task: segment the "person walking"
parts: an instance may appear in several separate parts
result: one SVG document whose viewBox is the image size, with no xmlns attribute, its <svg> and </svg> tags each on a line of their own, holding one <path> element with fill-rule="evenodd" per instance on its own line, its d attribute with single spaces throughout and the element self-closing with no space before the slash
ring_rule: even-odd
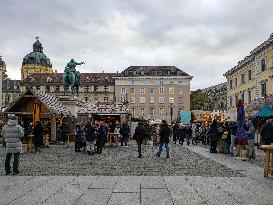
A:
<svg viewBox="0 0 273 205">
<path fill-rule="evenodd" d="M 83 131 L 79 123 L 78 123 L 75 128 L 74 131 L 75 147 L 75 152 L 81 152 L 82 144 Z"/>
<path fill-rule="evenodd" d="M 230 152 L 232 156 L 235 156 L 234 149 L 235 142 L 237 131 L 237 125 L 236 123 L 232 123 L 230 126 L 231 139 L 230 140 Z"/>
<path fill-rule="evenodd" d="M 248 125 L 248 129 L 247 133 L 248 137 L 248 149 L 249 159 L 253 158 L 254 160 L 255 158 L 255 150 L 254 146 L 255 138 L 255 134 L 256 132 L 255 127 L 254 127 L 252 122 L 249 122 Z"/>
<path fill-rule="evenodd" d="M 261 138 L 265 145 L 270 145 L 273 141 L 273 126 L 270 120 L 269 119 L 265 122 L 267 123 L 263 125 L 261 129 Z"/>
<path fill-rule="evenodd" d="M 64 120 L 63 119 L 61 126 L 60 125 L 61 139 L 61 143 L 65 143 L 67 140 L 67 136 L 69 128 L 67 122 Z"/>
<path fill-rule="evenodd" d="M 127 123 L 125 122 L 124 122 L 121 127 L 119 133 L 120 131 L 121 137 L 121 145 L 122 147 L 124 143 L 125 147 L 127 147 L 127 144 L 129 136 L 129 127 Z"/>
<path fill-rule="evenodd" d="M 97 149 L 97 153 L 100 154 L 102 153 L 102 147 L 104 139 L 104 127 L 103 122 L 99 122 L 97 130 L 97 137 L 96 141 Z"/>
<path fill-rule="evenodd" d="M 167 123 L 166 120 L 162 120 L 162 122 L 159 134 L 160 138 L 159 150 L 156 155 L 158 156 L 156 157 L 160 157 L 163 147 L 163 146 L 165 143 L 166 155 L 167 153 L 166 158 L 170 158 L 169 149 L 170 149 L 169 146 L 169 139 L 171 132 L 170 128 L 169 128 Z"/>
<path fill-rule="evenodd" d="M 187 145 L 190 145 L 190 141 L 192 130 L 190 125 L 187 125 L 185 128 L 185 136 L 187 141 Z"/>
<path fill-rule="evenodd" d="M 84 129 L 86 137 L 87 149 L 88 155 L 90 156 L 91 154 L 94 155 L 94 150 L 95 134 L 95 128 L 92 126 L 91 121 L 88 121 Z"/>
<path fill-rule="evenodd" d="M 37 152 L 41 152 L 41 148 L 43 144 L 43 137 L 44 131 L 44 127 L 40 121 L 37 121 L 33 131 L 34 139 L 34 143 L 35 151 Z"/>
<path fill-rule="evenodd" d="M 173 139 L 175 145 L 176 143 L 176 141 L 179 140 L 179 124 L 177 121 L 173 126 Z"/>
<path fill-rule="evenodd" d="M 19 173 L 19 156 L 22 151 L 22 144 L 21 140 L 24 136 L 24 132 L 22 127 L 18 124 L 18 118 L 15 116 L 13 116 L 8 120 L 7 125 L 4 126 L 1 133 L 4 138 L 4 140 L 6 144 L 6 150 L 5 169 L 6 175 L 10 175 L 12 173 L 10 163 L 11 159 L 13 153 L 14 156 L 13 167 L 13 175 L 18 175 Z"/>
<path fill-rule="evenodd" d="M 208 134 L 210 138 L 210 152 L 213 153 L 218 153 L 218 151 L 216 149 L 219 138 L 219 131 L 218 129 L 216 120 L 213 120 L 213 121 L 210 128 L 208 132 Z"/>
<path fill-rule="evenodd" d="M 143 122 L 139 122 L 135 130 L 135 132 L 133 138 L 135 140 L 136 140 L 138 147 L 138 154 L 139 152 L 138 158 L 143 158 L 142 154 L 141 153 L 141 145 L 144 138 L 145 130 L 143 126 Z"/>
<path fill-rule="evenodd" d="M 196 134 L 197 128 L 196 124 L 193 123 L 191 127 L 192 132 L 191 133 L 192 139 L 192 143 L 193 145 L 197 145 L 197 135 Z"/>
</svg>

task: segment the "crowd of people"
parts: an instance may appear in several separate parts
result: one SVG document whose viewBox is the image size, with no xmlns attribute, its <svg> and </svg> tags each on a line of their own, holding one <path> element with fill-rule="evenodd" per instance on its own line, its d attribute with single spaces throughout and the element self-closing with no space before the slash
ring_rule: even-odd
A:
<svg viewBox="0 0 273 205">
<path fill-rule="evenodd" d="M 218 123 L 215 119 L 209 127 L 204 124 L 194 123 L 190 125 L 183 125 L 177 122 L 170 126 L 166 120 L 162 120 L 161 124 L 154 126 L 152 126 L 154 137 L 159 138 L 158 142 L 156 141 L 155 145 L 158 145 L 157 157 L 161 156 L 164 145 L 166 152 L 166 158 L 170 158 L 170 140 L 172 137 L 174 145 L 175 144 L 183 145 L 185 141 L 188 146 L 191 142 L 194 146 L 200 141 L 204 144 L 210 144 L 210 153 L 223 153 L 235 156 L 235 145 L 242 143 L 238 140 L 238 128 L 235 122 Z M 88 155 L 94 155 L 96 153 L 101 154 L 104 146 L 111 137 L 110 133 L 118 133 L 120 136 L 120 140 L 121 146 L 127 147 L 130 136 L 130 129 L 127 122 L 123 122 L 120 126 L 113 123 L 109 124 L 99 121 L 92 122 L 88 121 L 85 123 L 77 123 L 73 131 L 75 146 L 75 152 L 79 152 L 87 150 Z M 4 138 L 6 149 L 6 153 L 5 167 L 6 175 L 10 175 L 12 173 L 16 176 L 19 172 L 19 156 L 22 151 L 22 138 L 26 135 L 32 134 L 35 150 L 37 152 L 41 152 L 41 148 L 44 146 L 43 137 L 45 133 L 45 127 L 39 120 L 33 128 L 30 122 L 27 127 L 24 128 L 18 124 L 18 118 L 15 116 L 10 116 L 7 123 L 2 129 L 1 133 Z M 254 145 L 256 130 L 252 122 L 248 121 L 243 128 L 246 137 L 244 144 L 248 146 L 248 158 L 255 158 L 255 152 Z M 141 147 L 147 131 L 143 121 L 140 120 L 131 139 L 136 140 L 138 149 L 138 158 L 143 158 Z M 261 141 L 265 144 L 269 144 L 273 143 L 273 127 L 271 119 L 267 121 L 261 128 Z M 60 134 L 62 143 L 69 141 L 69 126 L 67 121 L 63 120 L 60 126 Z M 13 172 L 11 171 L 10 160 L 11 162 L 12 153 L 14 155 Z"/>
</svg>

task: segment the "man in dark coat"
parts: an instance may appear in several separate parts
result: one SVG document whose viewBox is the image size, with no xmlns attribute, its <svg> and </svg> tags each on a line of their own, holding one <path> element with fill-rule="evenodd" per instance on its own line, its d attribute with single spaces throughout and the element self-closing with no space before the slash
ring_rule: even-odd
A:
<svg viewBox="0 0 273 205">
<path fill-rule="evenodd" d="M 217 149 L 216 151 L 217 144 L 219 140 L 219 136 L 220 136 L 216 120 L 213 120 L 213 123 L 212 123 L 210 128 L 208 132 L 208 134 L 210 138 L 210 152 L 213 153 L 218 153 Z"/>
<path fill-rule="evenodd" d="M 88 121 L 84 129 L 86 136 L 87 147 L 87 151 L 89 156 L 92 154 L 93 156 L 94 152 L 94 148 L 95 134 L 95 128 L 92 126 L 90 121 Z"/>
<path fill-rule="evenodd" d="M 41 122 L 39 121 L 37 121 L 33 131 L 34 139 L 34 143 L 35 151 L 41 152 L 41 148 L 43 144 L 43 140 L 44 128 Z"/>
<path fill-rule="evenodd" d="M 121 145 L 122 147 L 124 143 L 126 148 L 127 147 L 127 143 L 129 136 L 129 127 L 127 123 L 125 122 L 124 122 L 121 127 L 120 129 L 121 139 Z"/>
<path fill-rule="evenodd" d="M 67 121 L 63 121 L 60 127 L 61 136 L 61 140 L 63 143 L 67 140 L 67 136 L 69 128 L 66 122 Z"/>
<path fill-rule="evenodd" d="M 138 147 L 138 151 L 139 155 L 138 158 L 143 158 L 142 154 L 141 153 L 141 145 L 144 138 L 145 130 L 143 126 L 143 122 L 139 122 L 135 130 L 135 132 L 133 138 L 135 140 L 136 140 Z"/>
<path fill-rule="evenodd" d="M 74 134 L 75 138 L 74 137 L 75 141 L 75 152 L 81 152 L 82 145 L 83 131 L 80 125 L 81 124 L 77 124 L 74 130 Z"/>
<path fill-rule="evenodd" d="M 98 125 L 96 132 L 97 131 L 96 141 L 97 149 L 97 153 L 100 154 L 102 153 L 102 149 L 104 138 L 104 126 L 102 122 L 101 121 Z"/>
<path fill-rule="evenodd" d="M 166 158 L 169 158 L 170 157 L 169 152 L 169 140 L 170 134 L 171 132 L 169 127 L 168 126 L 167 122 L 164 120 L 162 120 L 161 128 L 160 129 L 159 133 L 160 139 L 159 150 L 157 154 L 158 157 L 160 157 L 162 151 L 163 145 L 164 143 L 165 145 L 165 147 L 167 155 Z"/>
<path fill-rule="evenodd" d="M 269 121 L 271 120 L 267 120 L 266 122 L 267 123 L 263 125 L 261 131 L 261 138 L 264 143 L 264 144 L 269 145 L 273 142 L 273 126 L 271 122 Z"/>
<path fill-rule="evenodd" d="M 176 143 L 176 141 L 179 140 L 179 124 L 177 121 L 173 126 L 173 139 L 175 145 Z"/>
</svg>

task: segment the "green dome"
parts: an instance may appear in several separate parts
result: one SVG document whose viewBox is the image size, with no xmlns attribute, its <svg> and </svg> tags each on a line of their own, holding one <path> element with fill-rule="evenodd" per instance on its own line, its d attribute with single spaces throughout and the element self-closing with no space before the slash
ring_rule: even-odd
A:
<svg viewBox="0 0 273 205">
<path fill-rule="evenodd" d="M 30 53 L 26 55 L 23 59 L 22 66 L 29 64 L 33 64 L 40 65 L 52 68 L 52 64 L 49 58 L 43 53 L 43 49 L 42 45 L 37 38 L 36 42 L 33 45 L 33 52 Z"/>
</svg>

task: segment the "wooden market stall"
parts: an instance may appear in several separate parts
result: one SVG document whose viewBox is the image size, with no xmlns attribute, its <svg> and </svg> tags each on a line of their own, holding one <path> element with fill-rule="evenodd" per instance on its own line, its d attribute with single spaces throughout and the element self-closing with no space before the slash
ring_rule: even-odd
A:
<svg viewBox="0 0 273 205">
<path fill-rule="evenodd" d="M 68 118 L 74 117 L 70 111 L 54 96 L 39 90 L 28 90 L 18 97 L 4 112 L 4 117 L 6 122 L 9 115 L 14 114 L 19 117 L 19 122 L 23 127 L 32 122 L 34 126 L 37 121 L 41 121 L 45 127 L 46 131 L 49 135 L 51 141 L 56 141 L 57 133 L 57 127 L 60 124 L 63 117 L 70 117 Z"/>
</svg>

